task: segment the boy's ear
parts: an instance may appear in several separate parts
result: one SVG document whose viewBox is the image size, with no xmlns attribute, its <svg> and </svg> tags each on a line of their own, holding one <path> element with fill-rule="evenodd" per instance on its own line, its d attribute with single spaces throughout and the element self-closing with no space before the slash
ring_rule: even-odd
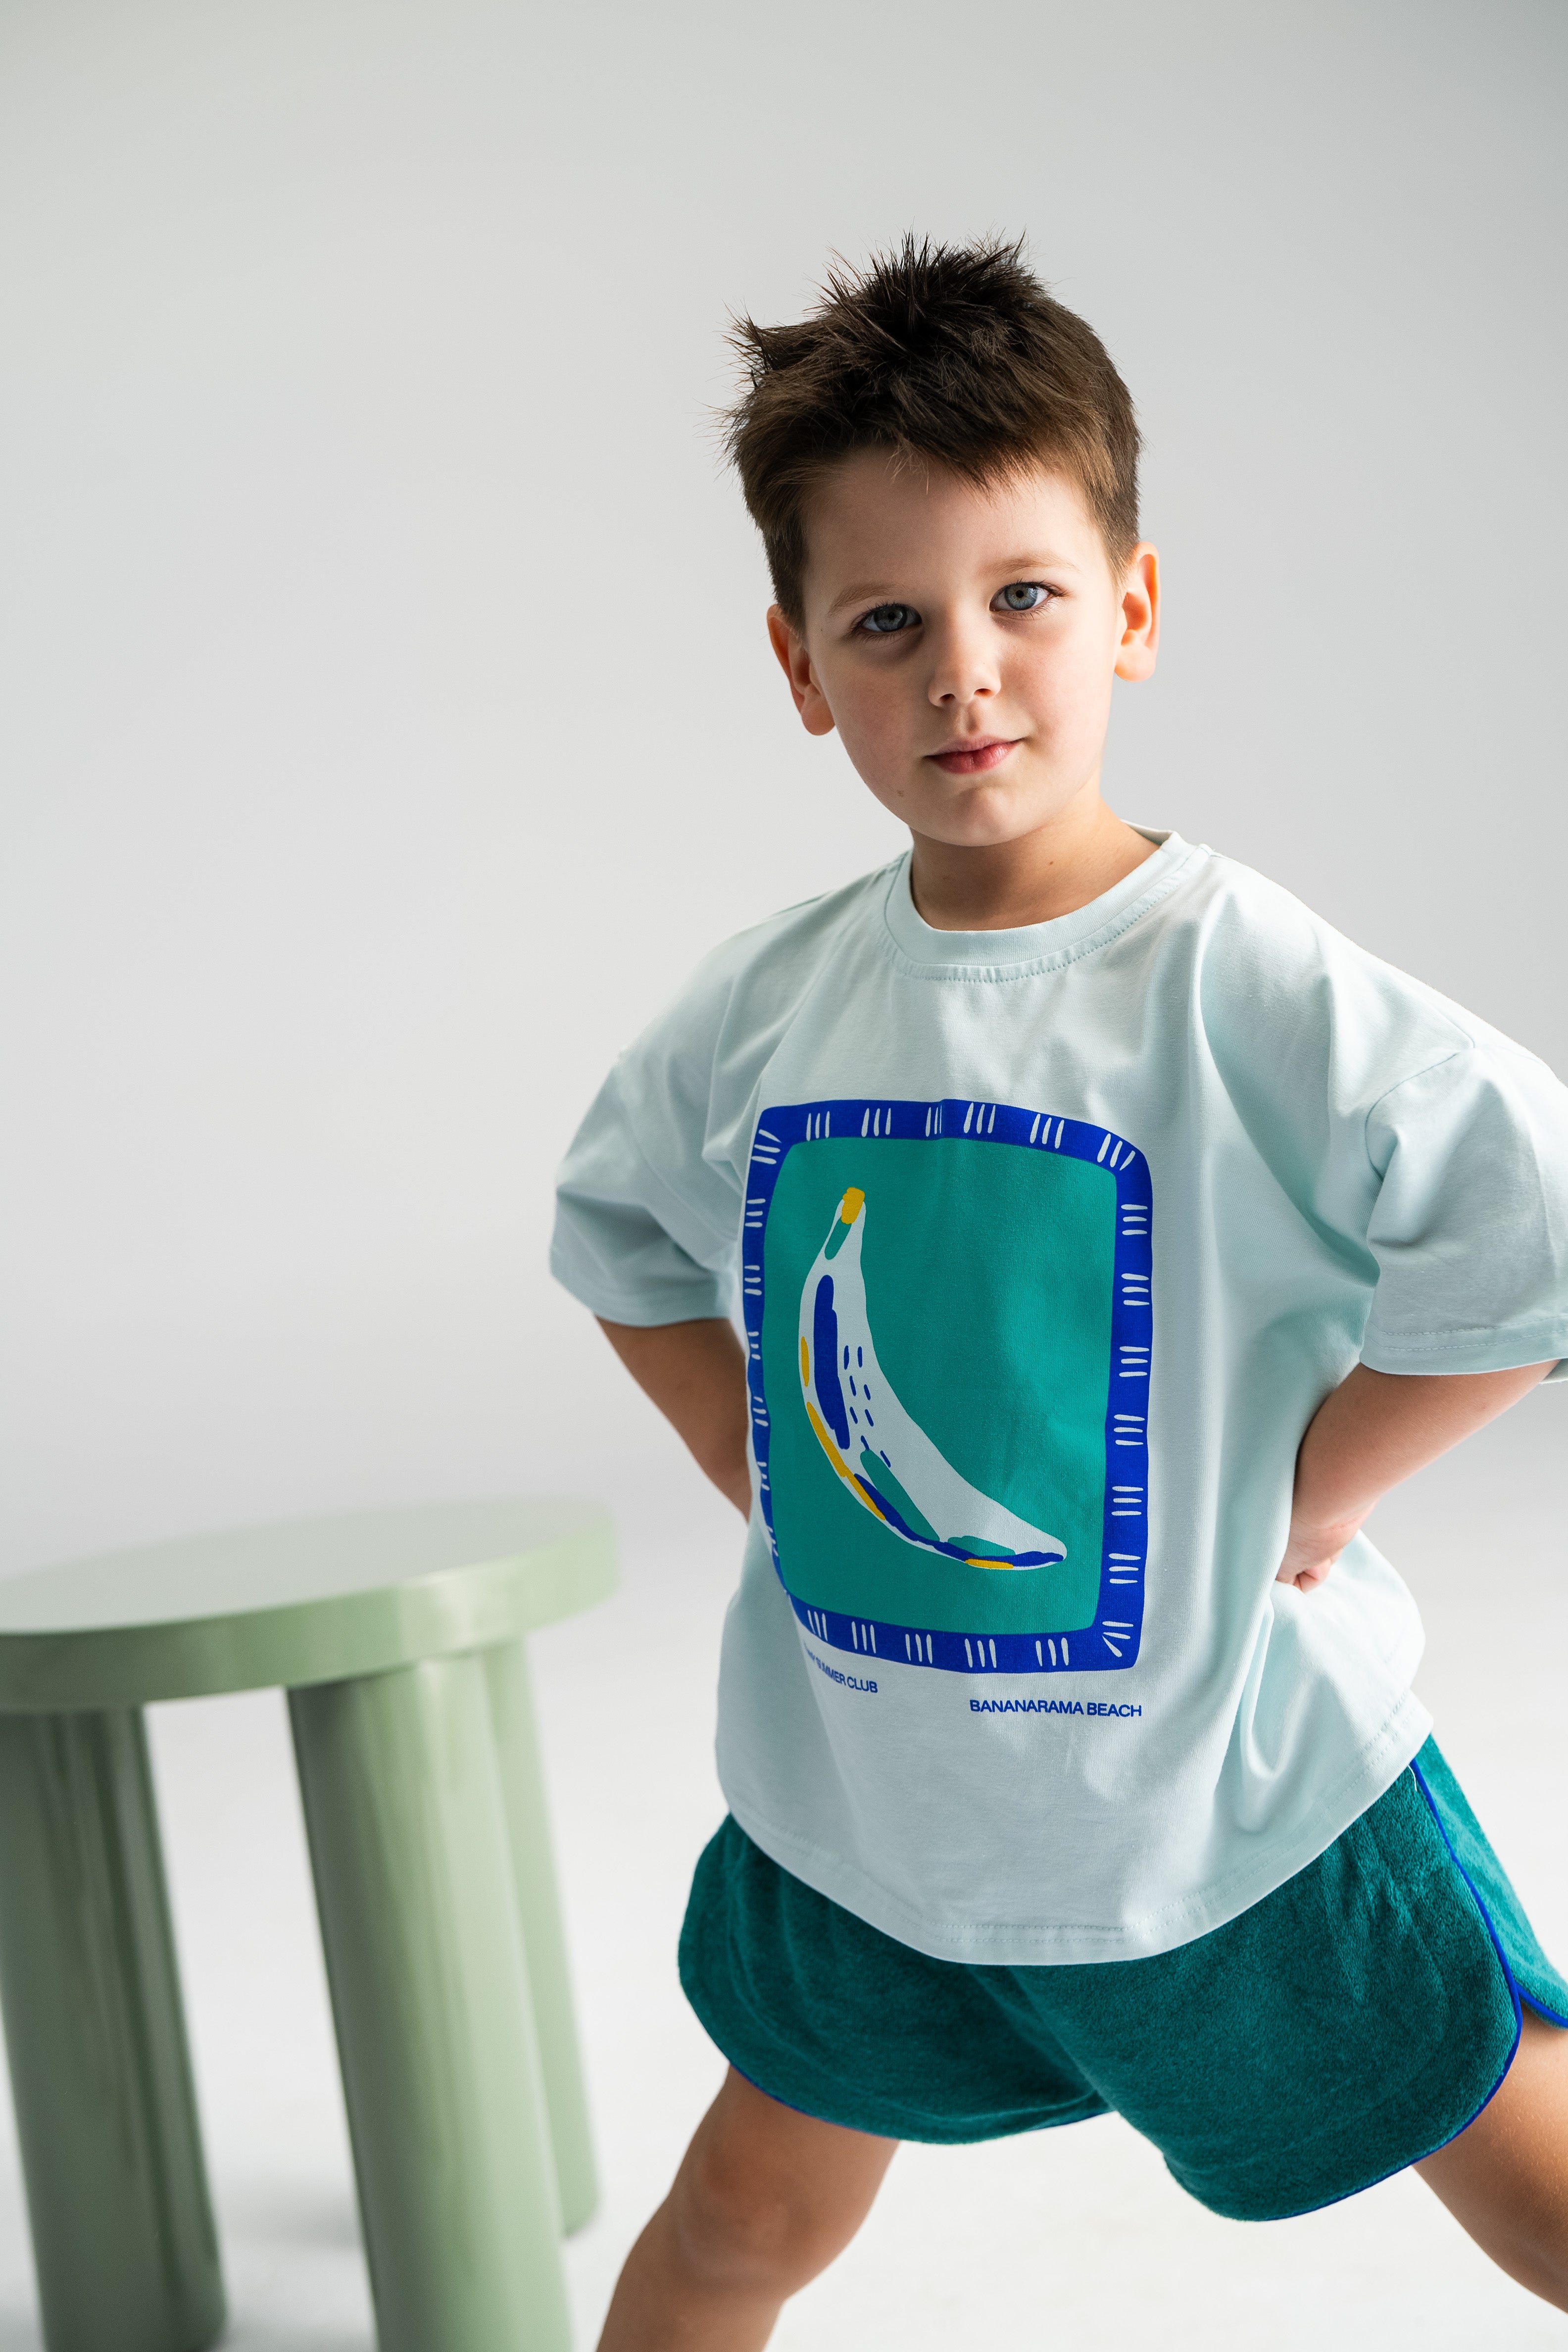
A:
<svg viewBox="0 0 1568 2352">
<path fill-rule="evenodd" d="M 1141 541 L 1133 551 L 1124 576 L 1121 609 L 1122 627 L 1113 674 L 1121 678 L 1135 681 L 1146 679 L 1155 668 L 1160 617 L 1159 558 L 1154 546 Z"/>
<path fill-rule="evenodd" d="M 805 644 L 789 623 L 779 605 L 773 604 L 767 612 L 767 626 L 772 647 L 788 680 L 795 706 L 808 732 L 820 737 L 833 731 L 835 720 L 818 685 Z"/>
</svg>

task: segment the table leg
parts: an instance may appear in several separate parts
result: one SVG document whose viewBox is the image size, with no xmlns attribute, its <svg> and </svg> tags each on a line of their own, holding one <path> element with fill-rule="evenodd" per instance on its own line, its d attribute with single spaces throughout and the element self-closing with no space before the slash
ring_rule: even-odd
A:
<svg viewBox="0 0 1568 2352">
<path fill-rule="evenodd" d="M 521 1640 L 485 1652 L 485 1664 L 509 1826 L 514 1873 L 565 2230 L 569 2232 L 584 2225 L 596 2210 L 598 2188 L 566 1948 L 559 1905 L 525 1645 Z"/>
<path fill-rule="evenodd" d="M 559 2247 L 561 2215 L 485 1672 L 480 1657 L 467 1654 L 371 1677 L 292 1690 L 289 1706 L 337 2035 L 381 2352 L 565 2352 L 570 2333 Z"/>
<path fill-rule="evenodd" d="M 198 2352 L 221 2333 L 226 2305 L 186 2040 L 144 1726 L 139 1708 L 100 1712 L 0 1716 L 0 1990 L 46 2345 L 57 2352 Z"/>
</svg>

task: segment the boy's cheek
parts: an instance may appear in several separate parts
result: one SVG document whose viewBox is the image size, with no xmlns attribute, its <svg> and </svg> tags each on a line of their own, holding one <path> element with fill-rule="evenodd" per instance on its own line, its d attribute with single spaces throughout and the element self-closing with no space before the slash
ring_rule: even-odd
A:
<svg viewBox="0 0 1568 2352">
<path fill-rule="evenodd" d="M 857 772 L 879 800 L 906 799 L 920 775 L 919 755 L 909 723 L 901 715 L 883 710 L 852 696 L 836 695 L 831 703 L 832 715 L 845 750 Z"/>
</svg>

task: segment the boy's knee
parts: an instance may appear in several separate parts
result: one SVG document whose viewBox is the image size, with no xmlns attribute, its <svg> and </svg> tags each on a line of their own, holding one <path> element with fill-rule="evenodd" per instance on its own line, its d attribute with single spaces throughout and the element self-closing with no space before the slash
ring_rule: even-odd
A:
<svg viewBox="0 0 1568 2352">
<path fill-rule="evenodd" d="M 798 2290 L 826 2267 L 852 2236 L 861 2216 L 858 2210 L 848 2213 L 818 2184 L 727 2159 L 724 2150 L 693 2150 L 671 2199 L 671 2219 L 683 2264 L 708 2285 L 769 2293 L 782 2299 Z"/>
</svg>

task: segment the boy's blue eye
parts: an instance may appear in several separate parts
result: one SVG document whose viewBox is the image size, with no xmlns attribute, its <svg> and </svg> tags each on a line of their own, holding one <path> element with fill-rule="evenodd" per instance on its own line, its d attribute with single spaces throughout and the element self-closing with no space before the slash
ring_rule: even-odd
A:
<svg viewBox="0 0 1568 2352">
<path fill-rule="evenodd" d="M 880 635 L 897 634 L 918 623 L 918 614 L 907 604 L 889 603 L 878 606 L 862 617 L 858 626 L 867 634 Z"/>
<path fill-rule="evenodd" d="M 994 602 L 1006 611 L 1024 612 L 1034 610 L 1046 601 L 1049 593 L 1043 583 L 1020 582 L 1007 584 Z"/>
</svg>

